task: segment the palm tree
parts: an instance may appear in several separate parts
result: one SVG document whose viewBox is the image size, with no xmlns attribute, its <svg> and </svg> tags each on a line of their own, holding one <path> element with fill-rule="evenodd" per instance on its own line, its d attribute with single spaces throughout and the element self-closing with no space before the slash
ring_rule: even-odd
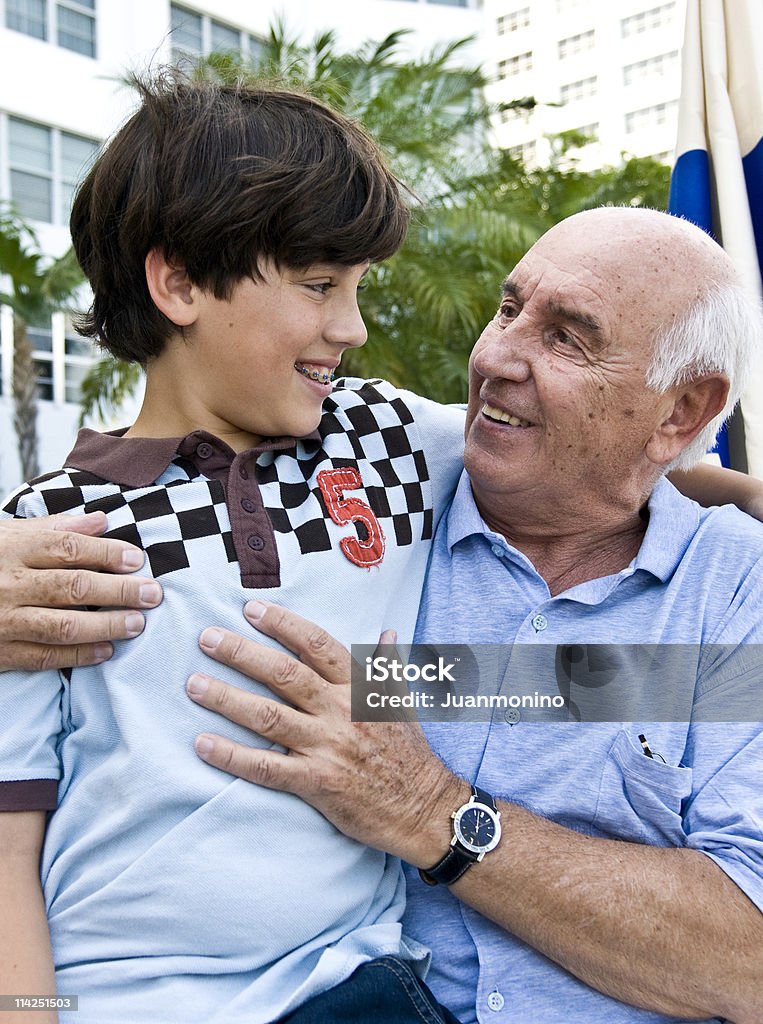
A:
<svg viewBox="0 0 763 1024">
<path fill-rule="evenodd" d="M 71 249 L 57 260 L 48 260 L 39 252 L 39 245 L 33 230 L 8 206 L 0 210 L 0 275 L 5 275 L 10 282 L 10 292 L 0 292 L 0 304 L 11 306 L 14 318 L 13 339 L 13 372 L 12 391 L 14 406 L 14 424 L 23 479 L 31 479 L 39 474 L 37 424 L 37 375 L 28 327 L 50 317 L 52 312 L 66 305 L 83 281 L 83 276 Z"/>
</svg>

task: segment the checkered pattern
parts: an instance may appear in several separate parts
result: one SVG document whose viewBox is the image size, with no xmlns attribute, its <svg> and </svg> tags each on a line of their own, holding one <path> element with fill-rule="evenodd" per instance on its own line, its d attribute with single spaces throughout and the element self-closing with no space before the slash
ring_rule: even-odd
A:
<svg viewBox="0 0 763 1024">
<path fill-rule="evenodd" d="M 354 530 L 359 540 L 367 540 L 365 525 L 359 522 L 338 528 L 332 521 L 316 478 L 322 468 L 357 467 L 365 487 L 348 493 L 371 506 L 386 536 L 399 547 L 432 538 L 433 516 L 427 463 L 410 409 L 392 388 L 393 399 L 384 395 L 385 383 L 373 380 L 356 387 L 339 385 L 324 404 L 325 412 L 319 428 L 321 440 L 302 440 L 289 449 L 263 452 L 258 458 L 258 480 L 264 505 L 278 536 L 282 564 L 294 557 L 338 549 L 337 530 L 345 537 Z M 108 536 L 131 542 L 145 550 L 155 577 L 186 568 L 199 559 L 237 561 L 222 484 L 205 479 L 190 460 L 178 456 L 153 487 L 126 488 L 73 468 L 48 474 L 17 491 L 5 507 L 5 514 L 26 517 L 64 512 L 103 511 L 109 516 Z"/>
<path fill-rule="evenodd" d="M 319 470 L 330 467 L 356 467 L 364 482 L 364 490 L 350 492 L 370 505 L 387 536 L 393 535 L 397 546 L 410 545 L 415 541 L 432 539 L 433 513 L 428 487 L 429 471 L 411 411 L 400 397 L 389 399 L 378 386 L 384 382 L 368 381 L 356 390 L 337 384 L 332 397 L 324 402 L 324 414 L 319 429 L 321 442 L 301 441 L 292 452 L 266 453 L 259 459 L 259 480 L 264 501 L 276 533 L 294 535 L 302 554 L 329 550 L 332 546 L 328 525 L 330 517 L 316 480 Z M 366 540 L 364 525 L 359 523 L 355 527 L 359 541 Z"/>
<path fill-rule="evenodd" d="M 221 484 L 204 480 L 187 460 L 177 459 L 163 477 L 163 485 L 139 489 L 128 489 L 78 470 L 65 470 L 39 478 L 15 494 L 3 510 L 13 515 L 45 514 L 103 511 L 109 516 L 109 528 L 105 536 L 127 541 L 145 550 L 154 577 L 191 566 L 191 559 L 224 557 L 229 562 L 236 562 L 236 557 Z M 33 511 L 27 507 L 33 499 L 38 508 Z M 181 486 L 193 482 L 193 487 Z"/>
</svg>

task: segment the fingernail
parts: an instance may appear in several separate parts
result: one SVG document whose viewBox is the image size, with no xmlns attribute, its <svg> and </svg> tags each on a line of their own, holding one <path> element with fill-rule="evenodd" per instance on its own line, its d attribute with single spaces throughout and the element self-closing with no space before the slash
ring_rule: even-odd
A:
<svg viewBox="0 0 763 1024">
<path fill-rule="evenodd" d="M 128 639 L 142 634 L 145 624 L 144 616 L 137 612 L 130 612 L 125 617 L 125 627 Z"/>
<path fill-rule="evenodd" d="M 153 607 L 159 603 L 161 599 L 162 593 L 160 586 L 155 583 L 141 585 L 139 592 L 139 597 L 142 604 Z"/>
<path fill-rule="evenodd" d="M 194 674 L 189 679 L 187 683 L 187 692 L 192 695 L 200 696 L 207 692 L 209 685 L 208 681 L 200 675 Z"/>
<path fill-rule="evenodd" d="M 195 750 L 200 757 L 205 758 L 213 752 L 214 748 L 214 742 L 210 736 L 206 735 L 201 735 L 196 738 L 195 745 Z"/>
<path fill-rule="evenodd" d="M 113 649 L 111 643 L 100 643 L 95 645 L 94 652 L 95 664 L 99 664 L 109 659 L 113 653 Z"/>
<path fill-rule="evenodd" d="M 261 620 L 265 613 L 267 605 L 259 601 L 249 601 L 244 607 L 244 614 L 250 621 L 257 622 Z"/>
<path fill-rule="evenodd" d="M 128 549 L 123 552 L 122 557 L 122 564 L 124 568 L 133 569 L 139 568 L 144 564 L 145 556 L 143 552 L 137 549 Z"/>
<path fill-rule="evenodd" d="M 201 635 L 200 642 L 202 647 L 210 649 L 214 649 L 219 645 L 223 638 L 223 633 L 221 630 L 214 628 L 210 628 L 205 630 Z"/>
<path fill-rule="evenodd" d="M 382 632 L 379 639 L 379 645 L 394 645 L 397 640 L 397 634 L 395 630 L 387 629 Z"/>
</svg>

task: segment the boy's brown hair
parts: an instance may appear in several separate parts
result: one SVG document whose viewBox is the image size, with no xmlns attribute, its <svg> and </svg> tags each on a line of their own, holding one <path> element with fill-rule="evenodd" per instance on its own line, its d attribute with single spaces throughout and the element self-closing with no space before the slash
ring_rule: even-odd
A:
<svg viewBox="0 0 763 1024">
<path fill-rule="evenodd" d="M 149 250 L 159 248 L 170 263 L 184 268 L 191 282 L 220 299 L 229 299 L 236 284 L 245 277 L 260 278 L 259 260 L 265 257 L 300 270 L 318 262 L 348 265 L 385 260 L 402 245 L 410 216 L 399 182 L 387 167 L 380 149 L 359 126 L 308 95 L 284 90 L 191 81 L 176 73 L 164 73 L 150 82 L 134 80 L 142 96 L 142 105 L 107 145 L 78 189 L 70 217 L 75 253 L 95 293 L 91 310 L 80 319 L 80 330 L 118 357 L 143 364 L 160 353 L 167 339 L 178 330 L 153 304 L 146 283 L 144 264 Z"/>
</svg>

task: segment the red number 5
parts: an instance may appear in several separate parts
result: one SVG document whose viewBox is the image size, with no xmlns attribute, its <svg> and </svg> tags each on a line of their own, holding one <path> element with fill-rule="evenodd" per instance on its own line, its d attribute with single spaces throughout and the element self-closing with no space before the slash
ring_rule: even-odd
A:
<svg viewBox="0 0 763 1024">
<path fill-rule="evenodd" d="M 385 544 L 384 536 L 378 521 L 369 505 L 358 498 L 344 498 L 344 491 L 361 488 L 363 484 L 360 474 L 355 468 L 346 467 L 323 470 L 318 473 L 317 480 L 331 518 L 336 524 L 341 525 L 353 522 L 362 522 L 366 527 L 367 539 L 362 541 L 355 537 L 346 537 L 341 539 L 340 546 L 346 557 L 361 568 L 379 564 L 383 560 Z"/>
</svg>

